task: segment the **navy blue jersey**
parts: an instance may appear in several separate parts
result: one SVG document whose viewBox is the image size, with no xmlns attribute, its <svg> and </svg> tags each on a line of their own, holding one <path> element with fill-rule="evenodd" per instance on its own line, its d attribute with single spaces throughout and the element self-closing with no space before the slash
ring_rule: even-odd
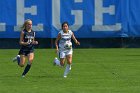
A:
<svg viewBox="0 0 140 93">
<path fill-rule="evenodd" d="M 24 34 L 23 41 L 26 42 L 30 43 L 29 44 L 29 45 L 24 46 L 26 45 L 21 45 L 21 50 L 28 51 L 34 50 L 34 45 L 32 43 L 35 37 L 35 33 L 32 29 L 31 32 L 29 32 L 25 29 L 23 30 Z"/>
</svg>

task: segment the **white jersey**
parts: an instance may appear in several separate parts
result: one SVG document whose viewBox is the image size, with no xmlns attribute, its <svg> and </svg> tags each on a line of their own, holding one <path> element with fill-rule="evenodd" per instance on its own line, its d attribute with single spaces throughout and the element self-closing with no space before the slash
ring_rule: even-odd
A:
<svg viewBox="0 0 140 93">
<path fill-rule="evenodd" d="M 70 49 L 66 49 L 65 46 L 66 43 L 70 43 L 72 45 L 71 39 L 72 35 L 73 32 L 70 30 L 69 29 L 67 33 L 62 32 L 64 31 L 62 29 L 59 33 L 61 34 L 61 39 L 59 41 L 59 50 L 62 51 L 68 50 L 72 50 L 72 46 Z"/>
</svg>

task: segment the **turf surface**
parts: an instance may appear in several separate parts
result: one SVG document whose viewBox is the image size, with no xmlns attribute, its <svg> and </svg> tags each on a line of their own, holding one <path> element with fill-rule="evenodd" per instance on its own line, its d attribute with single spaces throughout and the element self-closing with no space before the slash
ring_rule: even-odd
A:
<svg viewBox="0 0 140 93">
<path fill-rule="evenodd" d="M 63 78 L 63 76 L 64 68 L 61 68 L 57 66 L 53 66 L 53 60 L 56 55 L 54 51 L 56 50 L 52 49 L 36 49 L 35 54 L 35 56 L 33 64 L 29 72 L 25 78 L 21 78 L 21 74 L 24 69 L 17 66 L 17 64 L 12 62 L 12 58 L 18 53 L 18 49 L 10 49 L 0 50 L 0 93 L 140 93 L 140 49 L 138 48 L 135 49 L 131 48 L 127 49 L 123 48 L 113 48 L 111 49 L 74 49 L 73 60 L 72 69 L 67 78 Z"/>
</svg>

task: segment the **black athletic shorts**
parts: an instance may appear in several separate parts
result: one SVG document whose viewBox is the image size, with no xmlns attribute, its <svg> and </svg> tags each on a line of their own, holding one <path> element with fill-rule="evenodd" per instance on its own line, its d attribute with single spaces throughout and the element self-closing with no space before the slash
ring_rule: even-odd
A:
<svg viewBox="0 0 140 93">
<path fill-rule="evenodd" d="M 25 50 L 20 50 L 19 53 L 19 55 L 23 55 L 27 56 L 29 54 L 34 52 L 34 50 L 27 50 L 29 51 Z"/>
</svg>

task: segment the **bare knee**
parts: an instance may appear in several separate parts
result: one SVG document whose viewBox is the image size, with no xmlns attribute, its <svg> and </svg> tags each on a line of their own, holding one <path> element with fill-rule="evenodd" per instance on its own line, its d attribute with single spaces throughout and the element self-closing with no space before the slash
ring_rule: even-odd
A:
<svg viewBox="0 0 140 93">
<path fill-rule="evenodd" d="M 60 65 L 63 66 L 64 66 L 64 62 L 60 62 Z"/>
<path fill-rule="evenodd" d="M 32 63 L 33 61 L 33 59 L 30 59 L 29 62 Z"/>
<path fill-rule="evenodd" d="M 28 61 L 28 65 L 29 63 L 31 65 L 33 61 L 33 59 L 31 59 Z"/>
<path fill-rule="evenodd" d="M 68 58 L 67 61 L 68 64 L 72 64 L 72 58 Z"/>
<path fill-rule="evenodd" d="M 63 66 L 65 65 L 65 58 L 60 58 L 60 65 Z"/>
</svg>

